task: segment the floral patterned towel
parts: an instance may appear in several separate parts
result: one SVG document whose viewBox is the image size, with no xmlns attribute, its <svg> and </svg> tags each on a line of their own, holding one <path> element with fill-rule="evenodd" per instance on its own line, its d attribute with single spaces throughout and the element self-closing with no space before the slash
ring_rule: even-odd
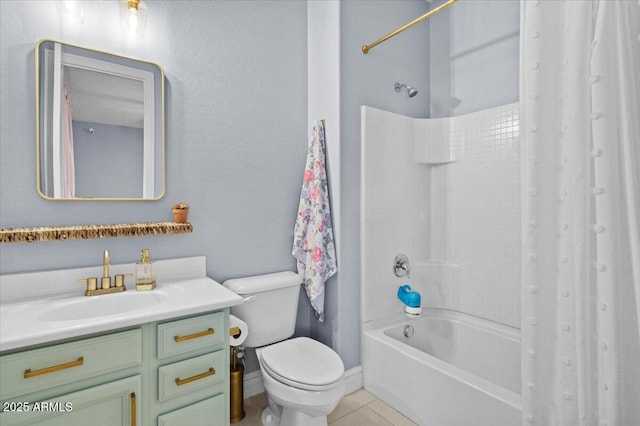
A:
<svg viewBox="0 0 640 426">
<path fill-rule="evenodd" d="M 324 319 L 324 284 L 337 270 L 327 179 L 325 153 L 325 136 L 323 123 L 315 120 L 309 147 L 298 212 L 295 225 L 292 255 L 296 258 L 297 262 L 298 273 L 303 280 L 306 292 L 317 317 L 322 323 Z"/>
</svg>

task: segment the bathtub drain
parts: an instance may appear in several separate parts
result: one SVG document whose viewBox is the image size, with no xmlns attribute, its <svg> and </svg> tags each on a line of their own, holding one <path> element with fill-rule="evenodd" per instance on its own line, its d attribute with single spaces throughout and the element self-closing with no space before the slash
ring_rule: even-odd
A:
<svg viewBox="0 0 640 426">
<path fill-rule="evenodd" d="M 410 325 L 406 325 L 404 328 L 403 332 L 405 337 L 408 338 L 409 338 L 413 337 L 414 333 L 414 327 Z"/>
</svg>

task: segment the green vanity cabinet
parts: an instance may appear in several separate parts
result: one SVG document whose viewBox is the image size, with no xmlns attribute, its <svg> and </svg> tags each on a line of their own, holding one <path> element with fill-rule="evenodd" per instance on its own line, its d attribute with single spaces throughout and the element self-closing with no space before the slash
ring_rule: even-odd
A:
<svg viewBox="0 0 640 426">
<path fill-rule="evenodd" d="M 4 412 L 1 418 L 1 425 L 6 426 L 31 425 L 48 426 L 89 425 L 112 426 L 133 426 L 142 424 L 138 398 L 141 393 L 141 376 L 137 375 L 132 377 L 115 381 L 102 385 L 95 386 L 79 391 L 48 399 L 45 406 L 34 401 L 28 407 L 25 402 L 21 402 L 23 411 Z"/>
<path fill-rule="evenodd" d="M 170 426 L 205 425 L 224 426 L 229 424 L 229 320 L 228 309 L 191 316 L 145 324 L 134 328 L 65 341 L 24 350 L 16 350 L 0 354 L 0 424 L 4 426 L 27 425 L 101 426 L 148 425 Z"/>
<path fill-rule="evenodd" d="M 156 325 L 153 345 L 156 349 L 153 359 L 150 386 L 154 391 L 154 399 L 151 409 L 152 425 L 164 426 L 173 425 L 224 426 L 229 424 L 229 316 L 228 309 L 193 317 L 164 322 Z"/>
<path fill-rule="evenodd" d="M 211 417 L 211 413 L 221 412 L 224 409 L 225 399 L 220 395 L 199 402 L 163 415 L 158 417 L 158 426 L 202 426 L 204 419 L 211 419 L 210 426 L 221 426 L 228 425 L 219 417 Z"/>
</svg>

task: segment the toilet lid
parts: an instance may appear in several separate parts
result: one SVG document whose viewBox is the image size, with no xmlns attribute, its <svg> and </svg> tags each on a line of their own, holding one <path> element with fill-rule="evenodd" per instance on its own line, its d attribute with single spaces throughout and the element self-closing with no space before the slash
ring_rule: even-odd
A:
<svg viewBox="0 0 640 426">
<path fill-rule="evenodd" d="M 260 356 L 264 366 L 279 379 L 286 383 L 304 388 L 325 386 L 339 381 L 344 373 L 344 366 L 339 356 L 332 349 L 317 341 L 304 337 L 299 337 L 268 346 L 262 349 Z"/>
</svg>

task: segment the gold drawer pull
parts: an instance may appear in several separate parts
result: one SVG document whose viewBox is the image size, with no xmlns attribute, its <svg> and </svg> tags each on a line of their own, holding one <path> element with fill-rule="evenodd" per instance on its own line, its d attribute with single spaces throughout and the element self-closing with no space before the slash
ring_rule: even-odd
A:
<svg viewBox="0 0 640 426">
<path fill-rule="evenodd" d="M 197 375 L 183 379 L 176 378 L 175 381 L 177 386 L 181 386 L 185 384 L 205 378 L 209 376 L 215 375 L 215 370 L 212 366 L 207 372 Z"/>
<path fill-rule="evenodd" d="M 133 391 L 130 395 L 131 399 L 131 426 L 136 426 L 136 395 Z"/>
<path fill-rule="evenodd" d="M 79 357 L 77 360 L 62 364 L 37 370 L 33 371 L 30 369 L 25 370 L 24 375 L 25 379 L 34 377 L 63 370 L 66 369 L 75 367 L 83 365 L 84 361 L 83 362 L 83 357 Z"/>
<path fill-rule="evenodd" d="M 216 331 L 212 328 L 208 328 L 210 329 L 204 331 L 184 336 L 174 336 L 174 340 L 177 342 L 181 342 L 205 336 L 214 334 L 215 332 Z"/>
</svg>

